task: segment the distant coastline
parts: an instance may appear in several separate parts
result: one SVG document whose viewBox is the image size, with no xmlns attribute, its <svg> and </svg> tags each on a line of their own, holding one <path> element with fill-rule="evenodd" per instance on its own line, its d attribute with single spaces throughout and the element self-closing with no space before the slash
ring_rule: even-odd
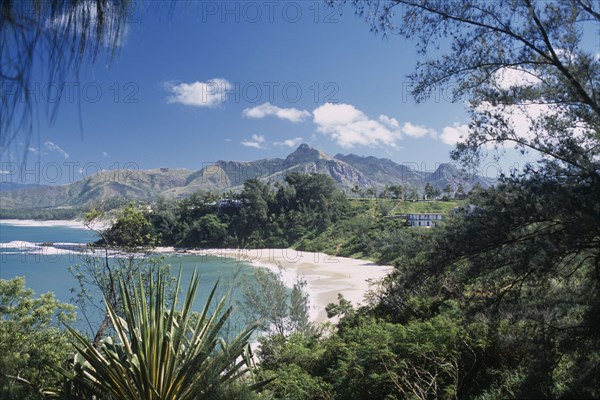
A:
<svg viewBox="0 0 600 400">
<path fill-rule="evenodd" d="M 0 223 L 14 226 L 33 227 L 54 227 L 59 226 L 80 229 L 89 229 L 85 225 L 83 220 L 46 220 L 24 219 L 4 219 L 0 218 Z M 94 224 L 94 229 L 104 229 L 108 227 L 108 223 L 101 222 Z"/>
<path fill-rule="evenodd" d="M 83 229 L 86 229 L 82 220 L 45 220 L 23 219 L 0 219 L 0 223 L 16 226 L 35 227 L 49 227 L 60 226 Z"/>
</svg>

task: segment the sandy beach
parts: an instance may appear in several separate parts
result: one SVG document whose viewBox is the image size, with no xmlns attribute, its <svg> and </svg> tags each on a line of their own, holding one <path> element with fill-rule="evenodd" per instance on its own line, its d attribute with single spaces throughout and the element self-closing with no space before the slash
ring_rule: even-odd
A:
<svg viewBox="0 0 600 400">
<path fill-rule="evenodd" d="M 365 294 L 370 290 L 371 282 L 379 281 L 394 269 L 390 266 L 381 266 L 369 261 L 329 255 L 322 253 L 307 252 L 290 249 L 255 249 L 251 250 L 225 249 L 182 250 L 171 247 L 158 247 L 153 251 L 164 254 L 175 253 L 206 255 L 234 259 L 238 262 L 246 262 L 257 267 L 264 267 L 277 273 L 281 270 L 283 282 L 288 287 L 293 287 L 299 276 L 307 282 L 306 289 L 309 295 L 310 303 L 310 317 L 313 322 L 324 322 L 328 320 L 325 309 L 328 304 L 337 302 L 339 292 L 355 306 L 364 304 Z M 0 223 L 18 226 L 62 226 L 74 228 L 84 228 L 83 221 L 73 220 L 56 220 L 48 221 L 3 219 Z M 1 247 L 27 249 L 30 253 L 37 252 L 45 254 L 54 254 L 71 253 L 75 250 L 67 246 L 45 247 L 34 243 L 22 242 L 3 243 Z"/>
<path fill-rule="evenodd" d="M 83 221 L 77 220 L 33 220 L 11 219 L 1 219 L 0 222 L 1 223 L 9 225 L 17 226 L 44 227 L 50 227 L 61 226 L 73 228 L 85 228 Z"/>
<path fill-rule="evenodd" d="M 325 308 L 329 303 L 336 302 L 339 292 L 354 305 L 363 305 L 365 294 L 370 290 L 370 283 L 380 280 L 394 269 L 390 266 L 379 266 L 369 261 L 328 255 L 324 253 L 303 252 L 291 249 L 261 249 L 249 250 L 227 249 L 208 249 L 206 250 L 190 250 L 185 252 L 189 254 L 200 254 L 221 257 L 234 258 L 239 261 L 249 263 L 258 267 L 264 267 L 276 272 L 281 268 L 283 280 L 287 287 L 292 287 L 299 276 L 306 281 L 311 306 L 310 317 L 313 322 L 323 322 L 328 321 Z M 162 248 L 165 252 L 169 248 Z"/>
</svg>

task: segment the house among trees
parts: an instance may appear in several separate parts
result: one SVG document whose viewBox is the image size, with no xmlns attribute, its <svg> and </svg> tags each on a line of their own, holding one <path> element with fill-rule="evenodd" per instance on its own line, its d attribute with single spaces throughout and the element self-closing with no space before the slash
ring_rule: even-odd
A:
<svg viewBox="0 0 600 400">
<path fill-rule="evenodd" d="M 405 215 L 408 225 L 412 227 L 420 226 L 421 227 L 436 227 L 443 218 L 443 215 L 439 213 L 417 213 L 415 214 L 407 214 Z"/>
<path fill-rule="evenodd" d="M 223 198 L 225 199 L 220 199 L 218 202 L 218 207 L 221 208 L 225 208 L 234 207 L 238 208 L 241 206 L 241 202 L 239 199 Z"/>
<path fill-rule="evenodd" d="M 392 219 L 405 219 L 407 224 L 412 227 L 436 227 L 440 222 L 443 218 L 443 214 L 439 213 L 412 213 L 408 214 L 399 214 L 386 217 Z"/>
</svg>

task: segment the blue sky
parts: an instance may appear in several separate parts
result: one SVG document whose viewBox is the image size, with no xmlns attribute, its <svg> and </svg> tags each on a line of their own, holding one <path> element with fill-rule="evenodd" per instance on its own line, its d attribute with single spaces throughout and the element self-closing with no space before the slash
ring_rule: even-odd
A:
<svg viewBox="0 0 600 400">
<path fill-rule="evenodd" d="M 332 155 L 340 152 L 383 157 L 429 170 L 449 160 L 449 151 L 469 120 L 463 103 L 453 104 L 442 91 L 425 103 L 417 105 L 407 92 L 411 84 L 405 76 L 412 71 L 417 60 L 414 44 L 396 36 L 383 38 L 370 32 L 368 24 L 350 9 L 329 9 L 319 1 L 285 2 L 208 2 L 179 5 L 172 16 L 142 5 L 133 13 L 116 59 L 109 64 L 103 54 L 93 65 L 83 65 L 78 81 L 73 78 L 63 97 L 56 120 L 50 125 L 41 111 L 32 142 L 15 146 L 28 147 L 29 164 L 40 163 L 41 183 L 63 183 L 95 172 L 99 169 L 172 167 L 196 170 L 215 160 L 251 160 L 269 157 L 285 157 L 301 143 L 307 143 Z M 42 171 L 48 163 L 61 166 L 62 176 L 55 179 L 52 171 Z M 39 81 L 40 106 L 44 101 L 44 81 Z"/>
</svg>

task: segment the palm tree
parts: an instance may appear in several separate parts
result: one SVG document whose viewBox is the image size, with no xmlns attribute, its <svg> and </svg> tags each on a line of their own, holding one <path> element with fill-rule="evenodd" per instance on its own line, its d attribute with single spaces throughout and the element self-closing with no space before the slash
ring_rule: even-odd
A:
<svg viewBox="0 0 600 400">
<path fill-rule="evenodd" d="M 374 198 L 376 193 L 374 188 L 370 187 L 369 188 L 365 190 L 367 191 L 365 192 L 369 197 Z"/>
<path fill-rule="evenodd" d="M 445 192 L 448 198 L 450 198 L 451 195 L 453 190 L 452 186 L 449 184 L 447 184 L 444 188 L 444 192 Z"/>
<path fill-rule="evenodd" d="M 358 186 L 360 185 L 356 185 L 350 190 L 353 191 L 351 192 L 356 194 L 358 198 L 361 198 L 363 195 L 363 190 Z"/>
<path fill-rule="evenodd" d="M 61 392 L 49 390 L 47 394 L 64 397 L 66 391 L 93 394 L 102 398 L 159 400 L 166 399 L 204 399 L 223 384 L 239 381 L 251 368 L 251 358 L 248 351 L 248 340 L 257 325 L 250 325 L 228 344 L 220 336 L 220 332 L 232 312 L 232 308 L 224 309 L 225 298 L 221 299 L 212 312 L 208 313 L 218 284 L 213 288 L 201 314 L 192 313 L 192 309 L 199 281 L 198 274 L 194 272 L 181 310 L 176 310 L 181 274 L 177 280 L 176 289 L 172 297 L 167 294 L 166 281 L 161 274 L 151 279 L 146 289 L 141 279 L 129 292 L 123 279 L 119 282 L 123 305 L 122 317 L 107 303 L 107 309 L 116 334 L 116 342 L 110 337 L 105 338 L 98 349 L 87 339 L 71 328 L 67 327 L 76 339 L 75 347 L 78 353 L 75 358 L 74 372 L 61 371 L 74 383 Z M 268 382 L 249 385 L 249 389 L 255 389 Z"/>
<path fill-rule="evenodd" d="M 404 187 L 401 185 L 395 185 L 390 187 L 390 190 L 393 192 L 396 199 L 402 199 L 402 197 L 405 192 Z"/>
</svg>

